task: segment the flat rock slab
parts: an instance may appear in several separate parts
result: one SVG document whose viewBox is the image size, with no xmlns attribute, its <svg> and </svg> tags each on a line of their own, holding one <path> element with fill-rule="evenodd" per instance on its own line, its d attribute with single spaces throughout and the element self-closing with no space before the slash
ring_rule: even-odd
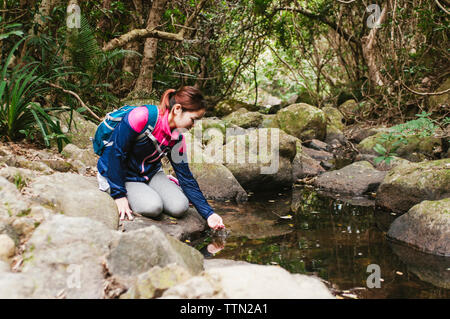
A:
<svg viewBox="0 0 450 319">
<path fill-rule="evenodd" d="M 74 217 L 87 217 L 101 222 L 111 229 L 117 229 L 119 217 L 116 206 L 113 199 L 106 193 L 99 190 L 96 177 L 87 177 L 71 173 L 56 173 L 51 175 L 37 177 L 27 189 L 34 200 L 43 205 L 51 206 L 55 212 Z"/>
<path fill-rule="evenodd" d="M 129 232 L 152 226 L 156 226 L 168 234 L 179 240 L 183 241 L 196 235 L 205 230 L 207 226 L 206 222 L 197 211 L 194 207 L 190 207 L 184 216 L 180 218 L 173 218 L 163 213 L 160 218 L 156 219 L 138 216 L 137 215 L 133 221 L 121 221 L 121 229 L 126 232 Z"/>
<path fill-rule="evenodd" d="M 387 172 L 382 172 L 375 169 L 373 167 L 369 162 L 365 161 L 360 162 L 356 162 L 341 169 L 324 173 L 317 178 L 314 183 L 317 186 L 325 190 L 342 194 L 357 195 L 361 195 L 367 192 L 375 191 L 383 180 Z"/>
</svg>

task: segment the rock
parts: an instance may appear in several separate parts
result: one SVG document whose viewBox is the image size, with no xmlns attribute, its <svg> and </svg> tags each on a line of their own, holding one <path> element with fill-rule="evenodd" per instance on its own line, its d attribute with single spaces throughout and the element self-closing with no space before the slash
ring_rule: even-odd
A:
<svg viewBox="0 0 450 319">
<path fill-rule="evenodd" d="M 9 166 L 20 168 L 28 169 L 33 171 L 37 171 L 44 174 L 51 174 L 54 172 L 53 171 L 49 166 L 44 163 L 40 161 L 31 161 L 22 156 L 10 155 L 9 155 L 4 158 L 5 163 Z"/>
<path fill-rule="evenodd" d="M 279 128 L 278 121 L 277 123 L 277 118 L 276 114 L 267 114 L 263 115 L 263 119 L 259 127 L 262 128 Z"/>
<path fill-rule="evenodd" d="M 27 201 L 20 193 L 16 186 L 8 181 L 4 177 L 0 177 L 0 217 L 6 218 L 18 215 L 28 211 L 29 205 Z"/>
<path fill-rule="evenodd" d="M 28 217 L 20 217 L 22 218 L 18 218 L 13 221 L 12 226 L 14 228 L 18 235 L 22 236 L 29 237 L 33 231 L 34 231 L 36 226 L 35 227 L 36 220 L 33 219 Z"/>
<path fill-rule="evenodd" d="M 450 92 L 447 92 L 447 93 L 439 95 L 430 96 L 429 98 L 430 110 L 432 109 L 436 111 L 444 110 L 444 109 L 449 107 L 450 96 Z M 436 89 L 436 92 L 442 92 L 446 90 L 450 89 L 450 79 L 448 76 L 445 81 Z"/>
<path fill-rule="evenodd" d="M 207 270 L 214 268 L 218 268 L 231 266 L 242 265 L 250 265 L 252 264 L 244 261 L 225 259 L 215 258 L 213 259 L 205 259 L 204 262 L 204 269 Z"/>
<path fill-rule="evenodd" d="M 82 217 L 87 217 L 101 222 L 111 229 L 117 229 L 119 219 L 116 206 L 113 199 L 106 193 L 99 190 L 97 181 L 95 177 L 87 177 L 76 174 L 68 173 L 56 173 L 49 176 L 42 176 L 35 179 L 28 189 L 33 199 L 42 205 L 51 205 L 52 209 L 56 212 L 62 213 L 67 216 Z"/>
<path fill-rule="evenodd" d="M 227 200 L 233 200 L 239 203 L 240 202 L 247 201 L 248 197 L 246 192 L 239 183 L 228 168 L 221 164 L 210 163 L 191 163 L 190 168 L 194 177 L 197 181 L 201 190 L 207 199 L 222 201 Z"/>
<path fill-rule="evenodd" d="M 154 266 L 158 266 L 163 267 L 168 265 L 174 263 L 186 269 L 193 275 L 200 273 L 203 269 L 203 257 L 197 250 L 182 243 L 169 235 L 167 235 L 159 228 L 155 226 L 151 226 L 139 230 L 123 233 L 120 239 L 111 250 L 107 258 L 108 268 L 111 274 L 128 281 L 131 277 L 147 271 Z"/>
<path fill-rule="evenodd" d="M 218 267 L 214 267 L 205 271 L 203 275 L 192 278 L 180 285 L 175 286 L 169 289 L 163 294 L 162 298 L 213 298 L 248 299 L 296 299 L 311 298 L 315 299 L 328 298 L 333 298 L 333 296 L 322 282 L 317 278 L 304 275 L 295 274 L 291 274 L 282 268 L 275 266 L 251 265 L 233 265 L 235 266 Z"/>
<path fill-rule="evenodd" d="M 162 230 L 167 234 L 181 241 L 197 236 L 207 228 L 206 222 L 197 211 L 194 207 L 190 207 L 183 217 L 175 219 L 163 213 L 160 219 L 155 219 L 144 217 L 137 217 L 132 221 L 122 221 L 124 231 L 129 232 L 143 228 L 149 227 L 153 225 L 156 226 Z"/>
<path fill-rule="evenodd" d="M 53 170 L 59 172 L 65 172 L 74 171 L 74 168 L 72 164 L 66 161 L 57 159 L 53 159 L 49 160 L 43 160 L 41 161 Z"/>
<path fill-rule="evenodd" d="M 319 162 L 315 160 L 305 153 L 301 153 L 295 157 L 292 163 L 292 168 L 293 180 L 302 179 L 306 177 L 311 177 L 319 175 L 326 170 L 321 166 Z"/>
<path fill-rule="evenodd" d="M 1 278 L 1 273 L 6 272 L 10 272 L 10 266 L 7 262 L 0 260 L 0 276 Z"/>
<path fill-rule="evenodd" d="M 33 295 L 37 283 L 28 275 L 21 273 L 4 272 L 0 272 L 0 287 L 3 289 L 0 289 L 0 299 L 15 299 L 36 298 Z"/>
<path fill-rule="evenodd" d="M 427 161 L 419 163 L 406 163 L 395 167 L 389 171 L 379 188 L 377 193 L 376 204 L 396 212 L 406 212 L 413 206 L 425 200 L 438 200 L 443 198 L 450 197 L 450 159 L 442 159 L 434 161 Z"/>
<path fill-rule="evenodd" d="M 0 234 L 0 260 L 2 260 L 6 262 L 8 262 L 10 258 L 14 256 L 15 250 L 15 244 L 14 242 L 8 235 L 4 234 Z"/>
<path fill-rule="evenodd" d="M 245 108 L 241 108 L 236 111 L 224 117 L 223 116 L 223 120 L 230 123 L 238 126 L 244 128 L 257 127 L 261 124 L 263 120 L 263 116 L 261 113 L 257 112 L 250 112 L 246 109 Z"/>
<path fill-rule="evenodd" d="M 359 102 L 359 103 L 352 99 L 350 99 L 341 104 L 338 108 L 340 112 L 344 115 L 344 117 L 347 121 L 352 120 L 356 117 L 359 116 L 365 117 L 370 111 L 371 110 L 371 106 L 369 102 L 363 101 Z"/>
<path fill-rule="evenodd" d="M 82 149 L 92 149 L 92 142 L 90 138 L 95 136 L 97 125 L 94 123 L 85 119 L 82 115 L 74 111 L 72 114 L 72 120 L 70 112 L 61 113 L 60 117 L 61 121 L 61 126 L 62 132 L 67 135 L 73 144 Z"/>
<path fill-rule="evenodd" d="M 387 234 L 390 237 L 407 244 L 418 248 L 423 251 L 438 255 L 450 257 L 450 198 L 446 198 L 438 201 L 430 201 L 426 200 L 414 206 L 406 213 L 394 220 Z"/>
<path fill-rule="evenodd" d="M 79 174 L 85 174 L 88 167 L 96 170 L 97 162 L 99 157 L 90 149 L 79 149 L 76 145 L 72 144 L 67 144 L 61 153 L 67 159 L 71 160 L 71 165 L 76 169 Z"/>
<path fill-rule="evenodd" d="M 312 139 L 311 141 L 307 143 L 308 147 L 314 149 L 314 150 L 323 151 L 328 151 L 330 148 L 328 144 L 324 142 L 320 141 L 316 139 Z"/>
<path fill-rule="evenodd" d="M 13 183 L 17 183 L 18 187 L 23 187 L 27 185 L 34 179 L 38 176 L 41 176 L 38 172 L 27 169 L 14 167 L 4 167 L 0 169 L 0 176 L 6 178 L 9 182 Z"/>
<path fill-rule="evenodd" d="M 4 234 L 10 237 L 14 242 L 15 246 L 18 246 L 20 243 L 20 237 L 16 230 L 12 227 L 9 223 L 0 221 L 0 234 Z M 10 222 L 11 222 L 9 219 L 7 220 Z"/>
<path fill-rule="evenodd" d="M 333 154 L 326 151 L 321 150 L 317 150 L 303 146 L 303 153 L 318 161 L 326 161 L 331 160 L 334 158 Z"/>
<path fill-rule="evenodd" d="M 450 272 L 448 269 L 449 264 L 448 257 L 438 256 L 422 252 L 402 244 L 390 243 L 393 253 L 398 256 L 401 261 L 406 265 L 408 272 L 412 273 L 418 277 L 422 281 L 430 283 L 437 287 L 441 287 L 446 289 L 450 289 Z"/>
<path fill-rule="evenodd" d="M 279 127 L 287 133 L 303 140 L 307 140 L 315 138 L 321 140 L 323 140 L 326 136 L 326 119 L 323 111 L 313 106 L 303 103 L 298 104 L 294 104 L 282 109 L 276 114 Z"/>
<path fill-rule="evenodd" d="M 376 171 L 369 162 L 363 161 L 361 162 L 356 162 L 341 169 L 323 173 L 314 181 L 314 185 L 333 192 L 345 194 L 360 195 L 364 194 L 364 193 L 376 191 L 377 188 L 382 181 L 387 172 Z"/>
<path fill-rule="evenodd" d="M 359 154 L 355 157 L 355 161 L 367 161 L 371 163 L 377 170 L 384 171 L 388 171 L 395 167 L 399 165 L 404 164 L 411 163 L 407 160 L 399 157 L 393 156 L 388 165 L 385 161 L 378 162 L 380 163 L 375 164 L 375 161 L 374 161 L 377 156 L 376 155 L 366 154 Z"/>
<path fill-rule="evenodd" d="M 122 299 L 148 299 L 160 297 L 164 291 L 175 285 L 180 284 L 188 280 L 192 276 L 186 269 L 175 264 L 170 264 L 162 268 L 158 266 L 153 267 L 147 272 L 140 274 L 130 289 L 125 294 L 120 297 Z"/>
<path fill-rule="evenodd" d="M 429 158 L 433 158 L 436 150 L 441 147 L 441 139 L 434 137 L 430 136 L 424 137 L 420 137 L 416 135 L 406 137 L 407 144 L 400 144 L 399 148 L 395 152 L 398 157 L 404 158 L 410 161 L 418 162 L 423 160 L 428 157 Z M 365 139 L 358 144 L 357 148 L 361 153 L 365 154 L 380 155 L 372 148 L 378 143 L 388 148 L 396 141 L 396 139 L 391 142 L 386 144 L 380 143 L 379 139 L 381 135 L 386 133 L 380 132 Z"/>
<path fill-rule="evenodd" d="M 391 130 L 390 129 L 386 127 L 372 127 L 366 128 L 357 126 L 348 131 L 349 137 L 350 140 L 358 144 L 365 139 L 378 133 L 387 133 Z"/>
<path fill-rule="evenodd" d="M 241 108 L 244 108 L 250 111 L 258 111 L 260 106 L 256 106 L 235 100 L 231 99 L 227 99 L 229 100 L 223 100 L 218 103 L 214 108 L 214 112 L 216 116 L 220 117 L 225 116 Z"/>
<path fill-rule="evenodd" d="M 104 269 L 102 264 L 112 242 L 117 241 L 120 234 L 110 230 L 102 223 L 88 218 L 80 217 L 70 217 L 59 215 L 52 215 L 36 229 L 27 243 L 23 256 L 24 260 L 22 273 L 31 277 L 36 283 L 36 289 L 33 293 L 33 298 L 54 298 L 61 294 L 68 298 L 81 298 L 96 299 L 104 297 Z"/>
<path fill-rule="evenodd" d="M 336 108 L 329 106 L 327 106 L 322 108 L 323 113 L 324 112 L 326 119 L 327 123 L 327 127 L 332 126 L 340 130 L 341 130 L 345 129 L 344 118 L 341 112 Z M 328 130 L 327 133 L 328 135 Z"/>
<path fill-rule="evenodd" d="M 347 140 L 343 132 L 339 129 L 334 126 L 330 125 L 327 125 L 327 135 L 325 139 L 325 142 L 328 144 L 332 144 L 334 140 L 339 142 L 339 144 L 345 144 L 346 140 Z"/>
</svg>

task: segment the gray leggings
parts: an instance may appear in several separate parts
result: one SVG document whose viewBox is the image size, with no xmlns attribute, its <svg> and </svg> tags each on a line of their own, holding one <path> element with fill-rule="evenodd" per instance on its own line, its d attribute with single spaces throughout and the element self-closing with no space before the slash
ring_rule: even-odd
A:
<svg viewBox="0 0 450 319">
<path fill-rule="evenodd" d="M 148 184 L 141 182 L 126 182 L 125 187 L 127 191 L 127 196 L 130 207 L 133 211 L 147 217 L 156 217 L 164 211 L 166 213 L 174 217 L 180 217 L 189 209 L 189 201 L 179 186 L 170 180 L 162 170 L 159 170 L 152 178 Z"/>
</svg>

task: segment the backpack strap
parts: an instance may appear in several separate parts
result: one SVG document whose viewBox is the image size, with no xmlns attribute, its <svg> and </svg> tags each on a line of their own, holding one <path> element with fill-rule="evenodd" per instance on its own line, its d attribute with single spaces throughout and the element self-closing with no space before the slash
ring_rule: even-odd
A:
<svg viewBox="0 0 450 319">
<path fill-rule="evenodd" d="M 159 153 L 163 153 L 156 139 L 151 133 L 156 125 L 158 118 L 159 114 L 158 107 L 155 105 L 143 105 L 146 106 L 148 110 L 148 115 L 149 113 L 147 124 L 143 131 L 137 138 L 137 140 L 140 140 L 146 136 L 150 139 Z"/>
</svg>

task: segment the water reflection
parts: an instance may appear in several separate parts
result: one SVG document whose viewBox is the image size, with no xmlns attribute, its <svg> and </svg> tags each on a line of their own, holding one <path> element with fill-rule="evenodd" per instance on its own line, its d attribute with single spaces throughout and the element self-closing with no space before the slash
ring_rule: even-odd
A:
<svg viewBox="0 0 450 319">
<path fill-rule="evenodd" d="M 336 199 L 324 196 L 312 188 L 301 187 L 278 194 L 263 194 L 253 198 L 247 204 L 213 203 L 213 207 L 223 218 L 225 224 L 230 233 L 221 250 L 210 253 L 211 249 L 215 250 L 218 245 L 209 246 L 214 242 L 210 236 L 204 240 L 196 243 L 196 247 L 209 258 L 222 258 L 245 261 L 258 264 L 279 265 L 292 273 L 315 274 L 331 283 L 336 289 L 345 290 L 366 286 L 368 264 L 376 264 L 380 266 L 382 279 L 381 289 L 358 289 L 358 296 L 366 298 L 421 298 L 425 297 L 442 298 L 449 298 L 448 269 L 430 267 L 427 273 L 418 271 L 417 263 L 422 259 L 422 269 L 426 269 L 430 260 L 415 256 L 409 259 L 398 249 L 393 248 L 391 243 L 386 240 L 385 233 L 395 217 L 388 212 L 376 209 L 367 198 L 359 199 L 365 206 L 354 206 L 354 199 Z M 437 269 L 442 273 L 433 277 L 429 272 L 436 273 Z"/>
</svg>

